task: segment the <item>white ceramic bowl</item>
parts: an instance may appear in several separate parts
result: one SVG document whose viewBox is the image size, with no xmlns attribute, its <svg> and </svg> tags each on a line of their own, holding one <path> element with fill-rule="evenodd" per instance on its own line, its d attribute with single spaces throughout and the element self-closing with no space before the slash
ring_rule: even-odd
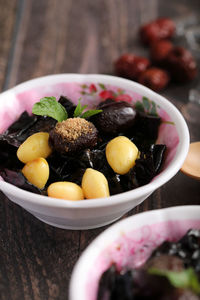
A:
<svg viewBox="0 0 200 300">
<path fill-rule="evenodd" d="M 82 102 L 86 103 L 90 106 L 95 106 L 101 99 L 106 97 L 105 93 L 114 93 L 122 98 L 122 94 L 127 100 L 142 101 L 143 95 L 153 101 L 160 115 L 165 122 L 160 127 L 158 142 L 167 144 L 168 149 L 167 158 L 162 172 L 148 184 L 134 190 L 116 195 L 106 198 L 74 202 L 66 200 L 61 200 L 35 194 L 18 188 L 13 185 L 0 180 L 0 188 L 10 200 L 21 206 L 39 219 L 48 224 L 58 227 L 68 229 L 87 229 L 99 227 L 110 223 L 118 219 L 130 210 L 143 201 L 154 191 L 173 177 L 178 171 L 182 165 L 188 152 L 189 142 L 189 135 L 187 126 L 181 114 L 168 100 L 147 88 L 135 82 L 116 77 L 104 75 L 88 75 L 62 74 L 58 75 L 52 75 L 31 80 L 21 84 L 5 92 L 0 95 L 0 130 L 1 134 L 13 121 L 15 121 L 24 110 L 30 112 L 34 103 L 46 96 L 56 96 L 57 98 L 61 95 L 67 96 L 76 104 L 79 97 L 82 96 Z"/>
<path fill-rule="evenodd" d="M 96 300 L 98 286 L 98 282 L 103 272 L 110 267 L 113 263 L 117 264 L 118 268 L 127 267 L 134 267 L 142 265 L 150 255 L 152 251 L 165 240 L 176 241 L 179 239 L 191 228 L 200 229 L 200 206 L 178 206 L 172 208 L 150 211 L 138 214 L 125 219 L 113 225 L 106 230 L 95 239 L 82 254 L 75 266 L 71 278 L 69 290 L 69 300 Z"/>
</svg>

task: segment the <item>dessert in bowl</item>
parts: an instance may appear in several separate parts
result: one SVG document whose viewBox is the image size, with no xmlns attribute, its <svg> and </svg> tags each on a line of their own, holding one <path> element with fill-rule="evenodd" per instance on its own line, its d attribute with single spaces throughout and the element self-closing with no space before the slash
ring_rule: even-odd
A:
<svg viewBox="0 0 200 300">
<path fill-rule="evenodd" d="M 200 254 L 199 250 L 200 246 L 200 220 L 199 216 L 200 210 L 200 206 L 178 206 L 175 207 L 141 213 L 125 219 L 113 225 L 98 236 L 81 255 L 73 270 L 70 284 L 69 299 L 74 300 L 83 299 L 81 300 L 140 299 L 199 299 L 200 290 L 199 271 Z"/>
<path fill-rule="evenodd" d="M 81 105 L 88 105 L 88 108 L 95 108 L 106 100 L 110 99 L 113 103 L 126 103 L 128 107 L 137 106 L 144 114 L 161 120 L 156 138 L 156 145 L 161 144 L 166 146 L 166 152 L 162 167 L 153 179 L 141 186 L 131 189 L 119 190 L 119 193 L 114 192 L 103 197 L 94 199 L 86 199 L 79 201 L 71 201 L 66 198 L 64 200 L 54 196 L 48 197 L 42 193 L 36 194 L 18 187 L 14 186 L 8 175 L 5 183 L 5 179 L 0 181 L 0 189 L 14 202 L 21 206 L 41 220 L 47 223 L 61 228 L 76 229 L 87 229 L 102 226 L 110 223 L 119 218 L 144 200 L 156 189 L 166 182 L 175 175 L 182 165 L 187 154 L 189 143 L 189 134 L 185 121 L 179 112 L 171 103 L 161 96 L 138 84 L 128 80 L 116 77 L 103 75 L 88 75 L 63 74 L 59 75 L 52 75 L 28 81 L 13 88 L 1 94 L 0 108 L 1 134 L 5 133 L 7 129 L 12 135 L 13 126 L 10 132 L 9 130 L 10 126 L 17 120 L 24 111 L 26 111 L 31 114 L 34 104 L 44 97 L 55 97 L 58 101 L 62 95 L 70 99 L 76 106 L 81 96 Z"/>
</svg>

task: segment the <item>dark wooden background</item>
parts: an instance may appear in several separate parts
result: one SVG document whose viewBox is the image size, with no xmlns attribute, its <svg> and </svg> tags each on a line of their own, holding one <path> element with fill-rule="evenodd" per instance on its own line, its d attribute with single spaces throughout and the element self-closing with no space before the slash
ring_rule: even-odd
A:
<svg viewBox="0 0 200 300">
<path fill-rule="evenodd" d="M 146 54 L 146 50 L 138 43 L 137 36 L 138 27 L 143 23 L 151 20 L 159 16 L 171 16 L 176 21 L 192 16 L 200 18 L 200 0 L 194 0 L 73 0 L 0 0 L 0 90 L 2 91 L 31 78 L 48 74 L 63 73 L 96 73 L 113 74 L 112 62 L 120 55 L 125 52 L 133 52 L 139 54 Z M 95 237 L 107 227 L 86 231 L 70 231 L 58 229 L 44 224 L 0 194 L 0 300 L 56 300 L 68 300 L 68 285 L 73 267 L 80 254 Z M 142 211 L 180 205 L 200 204 L 200 183 L 186 176 L 179 172 L 173 179 L 155 192 L 143 203 L 128 214 L 129 216 Z M 187 105 L 189 89 L 198 83 L 194 82 L 187 85 L 181 86 L 171 85 L 163 94 L 169 99 L 180 109 Z M 192 141 L 200 140 L 200 129 L 198 125 L 188 122 Z"/>
</svg>

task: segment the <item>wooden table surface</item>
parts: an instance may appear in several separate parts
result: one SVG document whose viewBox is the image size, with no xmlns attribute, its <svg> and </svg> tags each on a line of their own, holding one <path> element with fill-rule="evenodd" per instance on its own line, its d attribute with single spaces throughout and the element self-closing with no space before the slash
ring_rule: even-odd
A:
<svg viewBox="0 0 200 300">
<path fill-rule="evenodd" d="M 146 50 L 138 43 L 137 36 L 138 27 L 143 23 L 151 20 L 159 16 L 171 16 L 175 21 L 192 16 L 200 18 L 200 4 L 199 0 L 98 0 L 0 0 L 0 86 L 1 92 L 21 82 L 43 75 L 61 73 L 96 73 L 113 74 L 112 62 L 120 55 L 125 52 L 133 52 L 139 54 L 146 54 Z M 68 299 L 68 287 L 71 274 L 74 265 L 81 253 L 92 240 L 107 227 L 85 231 L 70 231 L 58 229 L 42 223 L 27 212 L 7 199 L 4 195 L 0 193 L 0 300 L 52 300 L 56 299 L 63 300 Z M 200 204 L 200 183 L 180 173 L 128 214 L 132 215 L 143 211 L 178 205 Z M 171 85 L 163 94 L 169 99 L 181 110 L 186 106 L 188 98 L 188 90 L 196 85 L 196 81 L 187 85 L 181 86 Z M 198 125 L 188 122 L 192 141 L 200 140 L 200 129 Z"/>
</svg>

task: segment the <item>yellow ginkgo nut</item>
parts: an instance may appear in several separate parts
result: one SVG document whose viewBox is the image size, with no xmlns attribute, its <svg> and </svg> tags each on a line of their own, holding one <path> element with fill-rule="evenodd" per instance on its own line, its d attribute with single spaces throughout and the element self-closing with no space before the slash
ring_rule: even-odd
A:
<svg viewBox="0 0 200 300">
<path fill-rule="evenodd" d="M 57 182 L 53 183 L 48 187 L 47 192 L 48 196 L 61 199 L 77 201 L 78 200 L 83 200 L 84 198 L 83 192 L 81 187 L 78 185 L 72 182 L 62 181 L 64 182 Z"/>
<path fill-rule="evenodd" d="M 105 176 L 100 172 L 91 168 L 87 168 L 85 172 L 82 179 L 82 187 L 85 198 L 90 199 L 105 197 L 109 197 L 110 196 L 108 182 Z"/>
<path fill-rule="evenodd" d="M 49 138 L 49 133 L 45 132 L 38 132 L 28 137 L 20 146 L 17 151 L 17 155 L 18 159 L 24 163 L 26 163 L 35 159 L 39 157 L 47 158 L 51 153 L 52 151 L 50 147 L 48 142 Z"/>
<path fill-rule="evenodd" d="M 114 171 L 115 172 L 121 175 L 125 174 L 135 165 L 135 161 L 138 157 L 138 149 L 134 143 L 131 140 L 124 136 L 118 136 L 110 141 L 107 145 L 106 148 L 106 156 L 108 163 Z"/>
<path fill-rule="evenodd" d="M 33 160 L 26 163 L 22 170 L 23 175 L 24 175 L 29 182 L 34 185 L 40 189 L 43 189 L 49 177 L 49 166 L 47 162 L 44 158 L 37 158 Z"/>
</svg>

